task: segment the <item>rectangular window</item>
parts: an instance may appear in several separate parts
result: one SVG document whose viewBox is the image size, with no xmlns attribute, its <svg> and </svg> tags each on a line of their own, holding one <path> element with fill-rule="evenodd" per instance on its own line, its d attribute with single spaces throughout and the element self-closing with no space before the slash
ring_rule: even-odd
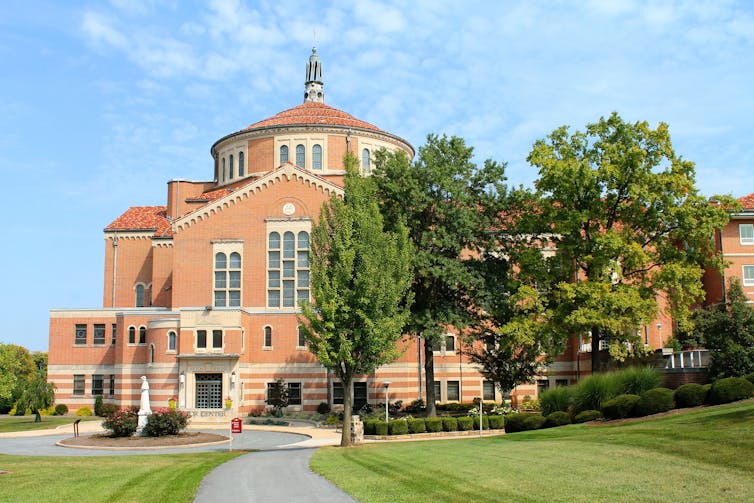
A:
<svg viewBox="0 0 754 503">
<path fill-rule="evenodd" d="M 537 390 L 538 394 L 548 390 L 549 388 L 549 380 L 545 379 L 541 379 L 536 381 L 537 385 Z"/>
<path fill-rule="evenodd" d="M 104 376 L 101 374 L 92 374 L 92 395 L 94 396 L 103 394 L 103 384 Z"/>
<path fill-rule="evenodd" d="M 293 383 L 288 383 L 289 405 L 302 405 L 302 387 L 300 382 L 291 382 Z"/>
<path fill-rule="evenodd" d="M 743 265 L 743 286 L 754 286 L 754 265 Z"/>
<path fill-rule="evenodd" d="M 212 347 L 216 349 L 221 349 L 223 346 L 223 334 L 222 330 L 213 330 L 213 343 Z"/>
<path fill-rule="evenodd" d="M 494 382 L 490 381 L 483 381 L 483 399 L 486 401 L 495 401 L 495 387 Z"/>
<path fill-rule="evenodd" d="M 111 330 L 111 344 L 114 345 L 116 344 L 116 338 L 117 328 L 117 324 L 112 324 Z"/>
<path fill-rule="evenodd" d="M 740 243 L 743 244 L 750 245 L 754 244 L 754 224 L 739 224 L 739 229 Z"/>
<path fill-rule="evenodd" d="M 75 345 L 86 345 L 87 341 L 87 324 L 75 324 Z"/>
<path fill-rule="evenodd" d="M 445 347 L 446 351 L 451 352 L 455 352 L 455 336 L 451 335 L 447 335 L 445 339 Z"/>
<path fill-rule="evenodd" d="M 439 381 L 435 381 L 433 382 L 433 386 L 435 397 L 435 401 L 438 402 L 442 401 L 441 398 L 441 382 Z"/>
<path fill-rule="evenodd" d="M 310 275 L 309 266 L 309 233 L 303 230 L 296 233 L 290 230 L 282 233 L 275 231 L 270 232 L 268 236 L 267 271 L 268 307 L 283 307 L 290 308 L 295 307 L 300 303 L 309 300 Z"/>
<path fill-rule="evenodd" d="M 197 335 L 197 339 L 196 346 L 198 349 L 206 349 L 207 345 L 207 334 L 206 330 L 197 330 L 196 335 Z"/>
<path fill-rule="evenodd" d="M 459 381 L 447 381 L 447 401 L 460 401 L 460 388 Z"/>
<path fill-rule="evenodd" d="M 115 375 L 111 374 L 109 380 L 109 394 L 112 398 L 115 394 Z"/>
<path fill-rule="evenodd" d="M 338 382 L 333 382 L 333 404 L 344 404 L 344 392 L 343 388 L 342 383 Z"/>
<path fill-rule="evenodd" d="M 264 327 L 264 347 L 272 347 L 272 328 L 268 326 Z"/>
<path fill-rule="evenodd" d="M 300 347 L 305 347 L 306 343 L 304 332 L 301 328 L 301 326 L 297 327 L 297 346 Z"/>
<path fill-rule="evenodd" d="M 353 391 L 354 395 L 353 404 L 353 410 L 358 411 L 367 404 L 368 394 L 367 382 L 353 382 Z"/>
<path fill-rule="evenodd" d="M 569 383 L 568 379 L 556 379 L 556 387 L 565 387 L 569 385 Z"/>
<path fill-rule="evenodd" d="M 105 324 L 94 324 L 93 329 L 93 345 L 105 345 Z"/>
<path fill-rule="evenodd" d="M 85 376 L 80 374 L 73 375 L 73 395 L 85 395 Z"/>
</svg>

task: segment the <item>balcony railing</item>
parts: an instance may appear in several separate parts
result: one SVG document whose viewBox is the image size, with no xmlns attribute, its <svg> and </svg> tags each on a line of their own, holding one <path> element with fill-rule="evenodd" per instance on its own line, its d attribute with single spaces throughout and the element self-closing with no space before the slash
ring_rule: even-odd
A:
<svg viewBox="0 0 754 503">
<path fill-rule="evenodd" d="M 691 350 L 686 350 L 678 352 L 673 352 L 672 350 L 665 354 L 666 349 L 662 352 L 665 358 L 665 369 L 672 369 L 697 368 L 704 368 L 709 365 L 710 351 L 706 349 L 695 349 Z"/>
</svg>

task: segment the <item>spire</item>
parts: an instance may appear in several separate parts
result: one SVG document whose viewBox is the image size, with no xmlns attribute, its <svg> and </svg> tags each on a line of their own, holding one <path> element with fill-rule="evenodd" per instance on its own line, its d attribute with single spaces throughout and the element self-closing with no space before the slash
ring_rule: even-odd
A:
<svg viewBox="0 0 754 503">
<path fill-rule="evenodd" d="M 306 67 L 306 77 L 304 102 L 317 102 L 324 103 L 324 97 L 322 77 L 322 66 L 316 52 L 316 47 L 312 47 L 312 53 Z"/>
</svg>

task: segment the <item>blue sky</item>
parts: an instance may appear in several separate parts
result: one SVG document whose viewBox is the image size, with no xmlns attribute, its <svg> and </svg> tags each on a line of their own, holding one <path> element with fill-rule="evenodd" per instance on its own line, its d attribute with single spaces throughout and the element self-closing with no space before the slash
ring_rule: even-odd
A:
<svg viewBox="0 0 754 503">
<path fill-rule="evenodd" d="M 616 110 L 627 121 L 668 122 L 676 152 L 696 163 L 698 187 L 703 194 L 730 193 L 737 197 L 754 192 L 754 8 L 750 2 L 690 1 L 457 2 L 429 0 L 403 2 L 211 1 L 112 0 L 107 2 L 5 1 L 0 16 L 0 171 L 4 184 L 6 209 L 2 299 L 6 314 L 0 324 L 0 341 L 21 344 L 33 350 L 47 350 L 49 308 L 95 308 L 102 305 L 103 228 L 131 205 L 164 205 L 167 180 L 178 178 L 201 180 L 212 178 L 211 144 L 221 137 L 302 102 L 305 63 L 315 42 L 323 64 L 326 102 L 421 146 L 428 132 L 460 135 L 474 148 L 479 162 L 488 157 L 508 163 L 509 183 L 531 185 L 537 173 L 525 160 L 533 142 L 563 124 L 578 129 Z"/>
</svg>

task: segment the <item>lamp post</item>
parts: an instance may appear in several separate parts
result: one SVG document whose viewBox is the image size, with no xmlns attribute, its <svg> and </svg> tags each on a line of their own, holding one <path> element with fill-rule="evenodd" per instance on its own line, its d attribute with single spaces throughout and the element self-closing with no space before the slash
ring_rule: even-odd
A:
<svg viewBox="0 0 754 503">
<path fill-rule="evenodd" d="M 384 381 L 383 385 L 385 389 L 385 422 L 388 423 L 389 419 L 389 396 L 388 391 L 389 385 L 392 383 L 389 381 Z"/>
</svg>

